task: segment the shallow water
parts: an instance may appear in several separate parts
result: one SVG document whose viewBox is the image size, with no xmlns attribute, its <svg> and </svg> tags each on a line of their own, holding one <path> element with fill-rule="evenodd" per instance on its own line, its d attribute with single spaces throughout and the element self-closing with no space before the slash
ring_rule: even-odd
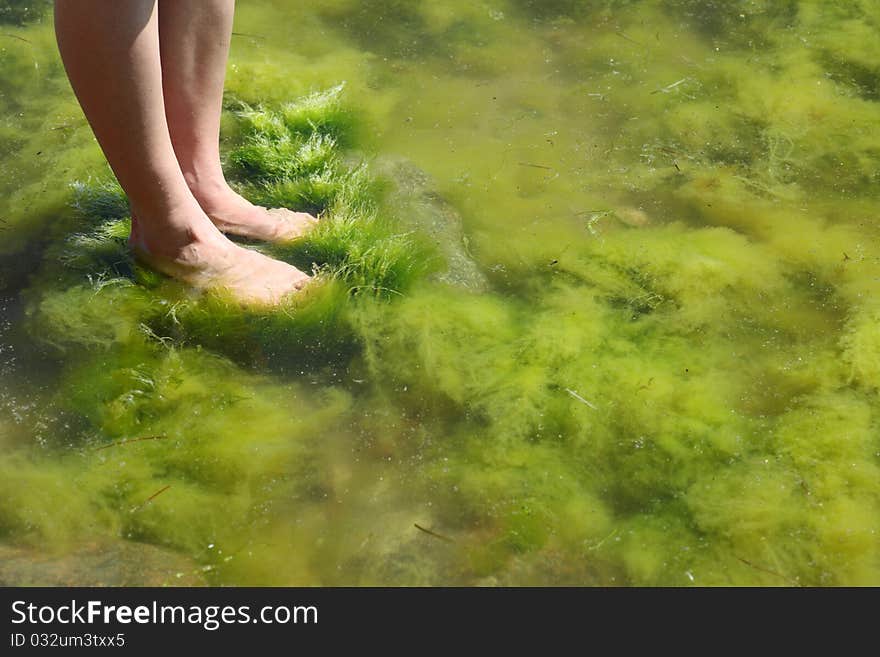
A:
<svg viewBox="0 0 880 657">
<path fill-rule="evenodd" d="M 90 581 L 81 555 L 97 544 L 152 545 L 173 554 L 163 581 L 248 585 L 591 584 L 602 585 L 880 585 L 880 223 L 877 219 L 880 176 L 880 8 L 875 2 L 654 0 L 550 1 L 265 0 L 239 6 L 228 76 L 224 139 L 230 170 L 247 194 L 328 210 L 326 230 L 282 257 L 324 267 L 334 280 L 311 297 L 270 317 L 244 314 L 216 299 L 199 299 L 130 265 L 121 243 L 126 219 L 105 165 L 59 66 L 49 16 L 36 3 L 0 2 L 0 308 L 0 543 L 22 563 L 50 555 L 83 582 Z M 313 99 L 282 114 L 285 104 L 346 83 L 329 106 Z M 284 160 L 284 139 L 330 141 Z M 34 569 L 23 565 L 18 582 L 35 583 Z"/>
</svg>

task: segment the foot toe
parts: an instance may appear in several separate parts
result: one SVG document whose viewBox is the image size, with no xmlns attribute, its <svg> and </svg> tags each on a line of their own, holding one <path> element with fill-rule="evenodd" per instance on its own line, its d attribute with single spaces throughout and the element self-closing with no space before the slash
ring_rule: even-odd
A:
<svg viewBox="0 0 880 657">
<path fill-rule="evenodd" d="M 284 208 L 272 208 L 266 212 L 277 221 L 276 228 L 275 239 L 281 241 L 285 241 L 297 239 L 303 236 L 313 229 L 318 223 L 318 219 L 310 214 L 301 212 L 297 212 Z"/>
</svg>

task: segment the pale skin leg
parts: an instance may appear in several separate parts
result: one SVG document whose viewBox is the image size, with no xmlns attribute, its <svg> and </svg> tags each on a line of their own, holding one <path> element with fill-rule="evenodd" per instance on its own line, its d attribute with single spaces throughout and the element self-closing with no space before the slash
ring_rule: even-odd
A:
<svg viewBox="0 0 880 657">
<path fill-rule="evenodd" d="M 280 240 L 298 237 L 311 229 L 317 220 L 310 215 L 283 209 L 267 210 L 248 202 L 230 188 L 222 172 L 219 148 L 220 119 L 225 72 L 233 24 L 234 0 L 159 0 L 159 33 L 166 115 L 174 150 L 188 186 L 206 214 L 224 232 L 263 240 Z"/>
<path fill-rule="evenodd" d="M 70 81 L 87 118 L 138 219 L 133 228 L 130 243 L 137 254 L 155 268 L 199 288 L 225 287 L 243 302 L 274 303 L 303 286 L 310 278 L 294 267 L 235 245 L 219 232 L 190 191 L 174 152 L 165 113 L 159 43 L 157 0 L 55 0 L 55 22 L 58 45 Z"/>
</svg>

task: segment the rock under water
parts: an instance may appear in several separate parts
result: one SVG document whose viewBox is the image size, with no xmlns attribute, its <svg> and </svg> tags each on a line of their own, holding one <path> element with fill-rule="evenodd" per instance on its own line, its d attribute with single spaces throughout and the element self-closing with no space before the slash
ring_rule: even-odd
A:
<svg viewBox="0 0 880 657">
<path fill-rule="evenodd" d="M 109 587 L 126 586 L 198 586 L 206 584 L 199 568 L 193 561 L 177 553 L 150 545 L 119 540 L 108 543 L 90 543 L 63 554 L 54 554 L 38 549 L 27 549 L 0 545 L 0 586 L 105 586 Z"/>
<path fill-rule="evenodd" d="M 475 291 L 485 291 L 488 287 L 488 281 L 468 251 L 468 244 L 460 214 L 437 190 L 430 176 L 406 158 L 386 156 L 377 158 L 373 163 L 374 170 L 383 176 L 395 181 L 395 186 L 388 199 L 404 227 L 427 236 L 444 258 L 447 266 L 435 275 L 438 280 Z"/>
</svg>

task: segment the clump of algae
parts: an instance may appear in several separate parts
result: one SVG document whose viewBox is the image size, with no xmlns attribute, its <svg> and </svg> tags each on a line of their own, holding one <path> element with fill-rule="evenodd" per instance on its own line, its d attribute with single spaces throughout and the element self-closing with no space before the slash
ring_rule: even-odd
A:
<svg viewBox="0 0 880 657">
<path fill-rule="evenodd" d="M 236 169 L 250 181 L 249 193 L 276 185 L 275 199 L 303 207 L 290 191 L 320 168 L 328 192 L 315 203 L 323 212 L 321 233 L 298 245 L 275 253 L 315 266 L 323 282 L 278 310 L 245 310 L 219 294 L 195 295 L 133 263 L 125 243 L 129 229 L 127 201 L 116 183 L 98 179 L 73 185 L 74 231 L 48 247 L 45 263 L 26 293 L 30 326 L 61 364 L 57 404 L 80 419 L 85 428 L 72 439 L 75 452 L 54 463 L 41 454 L 25 451 L 2 462 L 10 492 L 0 512 L 0 533 L 19 543 L 55 540 L 60 546 L 77 538 L 109 534 L 172 546 L 211 562 L 205 546 L 220 539 L 235 541 L 235 527 L 255 522 L 253 497 L 311 495 L 317 473 L 308 468 L 310 450 L 302 446 L 348 412 L 347 395 L 326 387 L 317 397 L 249 375 L 230 363 L 227 358 L 266 369 L 319 372 L 345 362 L 356 345 L 356 336 L 345 320 L 345 308 L 355 297 L 376 303 L 405 290 L 426 269 L 421 260 L 429 254 L 414 237 L 395 232 L 393 218 L 379 213 L 381 186 L 371 179 L 365 167 L 346 165 L 337 139 L 343 139 L 342 121 L 349 119 L 337 100 L 338 90 L 290 104 L 276 111 L 247 109 L 240 112 L 242 143 L 230 158 L 236 164 L 259 161 L 261 166 Z M 19 498 L 43 477 L 54 477 L 57 483 L 23 504 Z M 69 518 L 51 511 L 73 489 L 78 491 Z M 283 134 L 273 133 L 260 121 L 272 118 L 286 121 Z M 288 168 L 272 170 L 265 163 L 288 160 Z M 295 421 L 297 406 L 309 409 Z M 295 140 L 302 148 L 284 151 Z M 158 492 L 163 504 L 152 502 Z"/>
<path fill-rule="evenodd" d="M 866 200 L 878 172 L 875 136 L 859 128 L 877 120 L 879 106 L 871 100 L 873 41 L 863 36 L 877 13 L 868 2 L 843 10 L 834 3 L 730 3 L 714 12 L 704 3 L 597 3 L 596 14 L 549 2 L 544 16 L 519 2 L 521 12 L 540 19 L 555 74 L 587 61 L 559 101 L 602 123 L 608 134 L 590 134 L 566 152 L 571 158 L 596 157 L 598 165 L 574 170 L 588 184 L 626 191 L 631 201 L 651 210 L 640 227 L 613 225 L 613 211 L 584 212 L 566 220 L 535 210 L 537 228 L 514 230 L 505 217 L 494 230 L 483 216 L 467 217 L 481 228 L 481 254 L 496 265 L 493 280 L 508 296 L 473 296 L 425 286 L 384 314 L 361 313 L 366 343 L 363 368 L 392 386 L 387 395 L 419 418 L 436 412 L 467 419 L 441 429 L 446 438 L 431 474 L 434 511 L 455 531 L 480 533 L 485 541 L 471 556 L 482 575 L 500 576 L 518 559 L 512 554 L 546 555 L 562 548 L 574 559 L 590 560 L 614 580 L 654 584 L 836 584 L 878 580 L 876 450 L 876 310 L 870 301 L 877 279 L 876 203 Z M 535 140 L 556 145 L 511 152 L 525 153 L 513 185 L 495 184 L 499 164 L 487 171 L 489 208 L 529 208 L 503 199 L 517 196 L 548 205 L 559 200 L 547 190 L 572 191 L 553 177 L 551 154 L 564 140 L 542 124 Z M 541 88 L 544 99 L 525 99 L 516 109 L 551 115 L 552 93 Z M 594 22 L 590 40 L 561 27 L 588 15 Z M 590 231 L 589 216 L 608 218 L 609 229 Z M 767 49 L 758 63 L 746 56 L 758 44 Z M 562 514 L 562 499 L 576 500 L 572 517 Z M 464 89 L 451 81 L 445 89 L 450 96 Z M 818 35 L 809 49 L 796 42 Z M 787 29 L 769 33 L 767 21 Z M 539 235 L 541 244 L 520 244 Z"/>
<path fill-rule="evenodd" d="M 276 110 L 247 108 L 239 109 L 241 143 L 228 156 L 244 193 L 272 205 L 311 209 L 322 216 L 318 228 L 301 241 L 268 249 L 272 253 L 318 275 L 313 287 L 276 310 L 244 309 L 218 292 L 197 296 L 133 263 L 125 244 L 129 229 L 127 201 L 117 183 L 104 180 L 75 183 L 73 206 L 84 226 L 49 249 L 43 280 L 53 279 L 53 290 L 35 286 L 36 300 L 30 309 L 43 340 L 58 345 L 92 346 L 122 344 L 132 335 L 145 334 L 162 343 L 195 344 L 220 350 L 237 360 L 285 368 L 311 359 L 342 358 L 353 349 L 355 337 L 345 321 L 346 298 L 364 294 L 385 297 L 399 295 L 434 266 L 430 250 L 416 235 L 401 232 L 380 204 L 383 184 L 372 178 L 365 164 L 346 165 L 339 142 L 352 120 L 339 99 L 340 87 L 314 94 Z M 58 277 L 69 284 L 64 290 L 57 285 Z"/>
<path fill-rule="evenodd" d="M 70 191 L 62 181 L 88 177 L 90 173 L 103 168 L 101 152 L 87 128 L 81 110 L 72 94 L 65 94 L 69 87 L 58 56 L 51 25 L 29 23 L 25 26 L 5 26 L 2 37 L 3 65 L 0 75 L 0 110 L 6 118 L 0 128 L 0 150 L 4 155 L 0 164 L 0 228 L 4 236 L 0 244 L 0 259 L 10 264 L 0 284 L 22 285 L 21 278 L 33 273 L 40 260 L 35 252 L 40 244 L 70 232 L 73 224 L 69 209 Z M 26 3 L 36 9 L 37 3 Z"/>
<path fill-rule="evenodd" d="M 62 268 L 47 267 L 30 292 L 33 332 L 62 350 L 57 402 L 83 421 L 71 444 L 105 449 L 65 458 L 20 452 L 3 465 L 11 483 L 0 517 L 9 540 L 68 539 L 106 531 L 179 548 L 214 568 L 213 581 L 276 583 L 291 571 L 303 582 L 412 583 L 860 584 L 878 582 L 877 521 L 876 309 L 870 300 L 879 271 L 869 221 L 877 205 L 860 199 L 875 177 L 873 137 L 856 129 L 877 116 L 869 94 L 874 43 L 863 35 L 872 3 L 801 3 L 793 16 L 790 3 L 689 3 L 652 2 L 554 3 L 500 2 L 462 8 L 464 26 L 437 7 L 407 7 L 406 21 L 431 35 L 460 34 L 436 50 L 392 42 L 393 67 L 414 56 L 438 55 L 405 79 L 437 86 L 433 97 L 456 97 L 461 108 L 435 141 L 417 129 L 401 138 L 425 137 L 425 161 L 458 177 L 461 162 L 490 144 L 507 145 L 513 121 L 493 123 L 472 77 L 520 63 L 515 84 L 490 87 L 518 123 L 533 122 L 507 157 L 516 174 L 494 176 L 502 162 L 457 180 L 468 191 L 458 197 L 498 293 L 474 294 L 428 282 L 394 254 L 409 248 L 380 202 L 381 189 L 340 147 L 358 143 L 339 116 L 315 131 L 316 115 L 288 125 L 282 106 L 232 105 L 229 162 L 252 198 L 349 218 L 280 253 L 307 268 L 314 261 L 338 272 L 332 293 L 271 317 L 250 316 L 218 299 L 193 300 L 178 288 L 133 267 L 124 254 L 125 216 L 108 194 L 95 208 L 96 225 L 76 228 Z M 557 119 L 560 106 L 602 124 L 604 133 L 567 139 L 540 117 Z M 643 222 L 622 221 L 628 214 L 577 190 L 588 184 L 645 209 Z M 433 153 L 459 133 L 474 143 L 445 163 Z M 578 161 L 577 176 L 553 177 L 548 156 Z M 264 371 L 284 362 L 280 378 L 251 375 L 222 358 L 230 357 Z M 521 38 L 490 43 L 516 19 L 530 25 Z M 367 56 L 365 67 L 379 90 L 393 78 Z M 357 3 L 334 0 L 327 16 L 357 16 Z M 232 72 L 250 102 L 260 98 L 259 83 Z M 572 216 L 542 212 L 550 205 L 599 210 Z M 544 76 L 572 76 L 549 88 L 528 83 Z M 449 544 L 412 528 L 415 522 L 456 540 Z M 766 66 L 745 58 L 753 35 Z M 436 109 L 400 109 L 434 124 Z M 444 78 L 451 52 L 464 73 Z M 316 554 L 315 535 L 333 557 L 324 562 Z M 472 33 L 487 34 L 488 49 L 473 44 Z M 343 27 L 356 42 L 370 30 Z M 116 440 L 165 436 L 111 447 Z M 72 515 L 57 511 L 67 494 Z M 309 106 L 335 97 L 316 93 Z M 814 48 L 797 45 L 805 32 Z"/>
<path fill-rule="evenodd" d="M 175 547 L 210 564 L 218 556 L 207 547 L 216 542 L 239 549 L 246 540 L 239 538 L 241 528 L 270 513 L 260 505 L 268 492 L 292 499 L 308 500 L 316 473 L 309 466 L 310 440 L 348 410 L 347 396 L 340 391 L 313 398 L 307 390 L 276 385 L 251 375 L 208 353 L 191 350 L 172 350 L 144 341 L 103 353 L 100 358 L 84 359 L 65 373 L 62 403 L 88 420 L 88 428 L 74 448 L 61 459 L 23 452 L 3 461 L 4 502 L 0 511 L 0 532 L 19 543 L 63 545 L 77 539 L 113 535 Z M 292 417 L 290 409 L 307 403 L 311 413 Z"/>
<path fill-rule="evenodd" d="M 352 118 L 340 101 L 341 85 L 324 92 L 315 93 L 277 110 L 246 108 L 237 111 L 242 123 L 242 144 L 232 150 L 229 159 L 240 176 L 246 178 L 245 193 L 264 204 L 302 207 L 321 215 L 321 222 L 305 241 L 273 251 L 297 262 L 317 262 L 327 266 L 327 270 L 356 290 L 370 290 L 380 294 L 401 292 L 411 283 L 439 266 L 435 255 L 420 236 L 400 232 L 380 202 L 384 184 L 370 174 L 365 164 L 347 165 L 340 148 L 354 132 Z"/>
<path fill-rule="evenodd" d="M 876 391 L 880 390 L 880 309 L 871 304 L 866 304 L 851 316 L 842 339 L 843 357 L 850 369 L 851 378 L 867 389 Z"/>
<path fill-rule="evenodd" d="M 628 317 L 585 301 L 585 289 L 558 282 L 539 304 L 515 309 L 508 304 L 434 291 L 397 304 L 380 329 L 373 325 L 366 355 L 373 376 L 392 382 L 397 402 L 421 417 L 455 405 L 449 416 L 467 418 L 445 430 L 446 440 L 428 451 L 437 457 L 427 479 L 437 518 L 453 531 L 482 536 L 469 555 L 476 574 L 501 577 L 519 555 L 540 555 L 562 550 L 572 558 L 598 564 L 599 580 L 664 584 L 757 582 L 782 585 L 873 580 L 877 560 L 869 538 L 878 530 L 870 515 L 877 502 L 871 406 L 861 401 L 847 411 L 845 387 L 835 393 L 793 385 L 788 404 L 801 410 L 781 415 L 775 425 L 748 404 L 749 371 L 738 375 L 733 361 L 722 375 L 716 352 L 696 352 L 671 320 L 645 334 Z M 861 492 L 837 503 L 840 484 Z M 827 378 L 830 360 L 813 366 Z M 715 338 L 734 353 L 738 345 Z M 845 463 L 863 464 L 851 471 Z"/>
</svg>

